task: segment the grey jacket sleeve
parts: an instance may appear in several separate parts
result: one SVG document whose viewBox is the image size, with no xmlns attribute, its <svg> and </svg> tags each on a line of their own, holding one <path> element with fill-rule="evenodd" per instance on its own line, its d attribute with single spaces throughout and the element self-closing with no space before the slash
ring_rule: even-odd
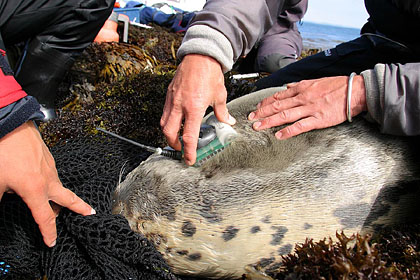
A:
<svg viewBox="0 0 420 280">
<path fill-rule="evenodd" d="M 361 73 L 365 81 L 368 112 L 369 116 L 381 125 L 381 132 L 389 134 L 400 135 L 420 135 L 420 77 L 418 73 L 420 73 L 420 63 L 409 63 L 405 64 L 392 64 L 388 65 L 382 64 L 377 64 L 373 70 L 367 70 Z"/>
<path fill-rule="evenodd" d="M 233 64 L 239 57 L 247 54 L 255 44 L 273 25 L 274 21 L 278 21 L 283 23 L 285 29 L 289 29 L 291 25 L 289 21 L 295 21 L 300 19 L 306 10 L 307 0 L 291 0 L 286 7 L 285 1 L 273 0 L 244 0 L 240 1 L 226 0 L 208 0 L 202 11 L 197 12 L 190 24 L 190 26 L 186 33 L 182 44 L 178 51 L 178 57 L 182 57 L 190 53 L 197 53 L 211 56 L 221 63 L 224 71 L 230 70 Z M 287 7 L 291 12 L 283 12 Z"/>
</svg>

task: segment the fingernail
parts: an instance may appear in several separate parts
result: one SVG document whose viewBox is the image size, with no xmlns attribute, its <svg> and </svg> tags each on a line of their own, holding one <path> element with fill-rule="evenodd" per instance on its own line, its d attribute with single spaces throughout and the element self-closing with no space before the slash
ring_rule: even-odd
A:
<svg viewBox="0 0 420 280">
<path fill-rule="evenodd" d="M 280 132 L 278 132 L 275 134 L 276 138 L 280 140 L 282 136 L 282 133 Z"/>
<path fill-rule="evenodd" d="M 96 214 L 96 210 L 92 208 L 91 211 L 91 215 L 95 215 Z"/>
<path fill-rule="evenodd" d="M 234 125 L 236 123 L 236 119 L 230 115 L 229 114 L 229 119 L 228 120 L 230 125 Z"/>
<path fill-rule="evenodd" d="M 259 109 L 261 107 L 261 103 L 258 103 L 257 105 L 257 109 Z"/>
<path fill-rule="evenodd" d="M 54 247 L 56 244 L 56 240 L 55 240 L 48 246 L 50 247 Z"/>
<path fill-rule="evenodd" d="M 253 112 L 251 112 L 248 117 L 249 120 L 253 120 L 255 117 L 255 113 Z"/>
<path fill-rule="evenodd" d="M 253 128 L 256 129 L 257 129 L 261 126 L 261 122 L 257 122 L 253 124 Z"/>
</svg>

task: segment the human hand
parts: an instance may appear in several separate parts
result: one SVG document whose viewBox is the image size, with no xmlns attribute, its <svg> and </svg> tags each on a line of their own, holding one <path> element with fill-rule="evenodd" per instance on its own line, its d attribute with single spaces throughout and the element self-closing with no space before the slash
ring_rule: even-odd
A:
<svg viewBox="0 0 420 280">
<path fill-rule="evenodd" d="M 260 130 L 291 123 L 294 123 L 287 126 L 276 132 L 275 136 L 279 139 L 286 139 L 311 130 L 324 128 L 336 125 L 344 122 L 347 118 L 346 110 L 347 102 L 347 97 L 348 77 L 344 76 L 337 76 L 311 80 L 305 80 L 300 82 L 287 85 L 287 90 L 275 93 L 274 95 L 263 100 L 257 105 L 257 110 L 251 113 L 248 117 L 249 120 L 259 120 L 252 125 L 255 130 Z M 353 78 L 351 101 L 351 116 L 355 116 L 362 112 L 367 110 L 365 89 L 363 77 L 358 75 Z"/>
<path fill-rule="evenodd" d="M 183 137 L 185 163 L 192 166 L 196 160 L 196 150 L 201 122 L 209 105 L 213 107 L 215 115 L 219 121 L 233 125 L 236 123 L 235 119 L 229 115 L 226 105 L 227 93 L 224 84 L 224 78 L 221 66 L 215 59 L 207 56 L 196 54 L 189 54 L 184 57 L 176 72 L 175 76 L 168 88 L 163 114 L 160 123 L 163 132 L 170 146 L 177 150 L 182 149 L 181 144 L 178 138 L 178 134 L 184 118 Z"/>
<path fill-rule="evenodd" d="M 54 203 L 68 208 L 73 211 L 83 215 L 95 214 L 95 210 L 93 209 L 81 199 L 68 189 L 64 188 L 59 180 L 53 157 L 44 143 L 37 129 L 31 120 L 0 139 L 0 201 L 4 192 L 14 192 L 20 196 L 30 209 L 35 221 L 38 225 L 46 245 L 51 247 L 55 245 L 57 236 L 56 225 L 56 215 L 58 215 L 59 208 Z"/>
</svg>

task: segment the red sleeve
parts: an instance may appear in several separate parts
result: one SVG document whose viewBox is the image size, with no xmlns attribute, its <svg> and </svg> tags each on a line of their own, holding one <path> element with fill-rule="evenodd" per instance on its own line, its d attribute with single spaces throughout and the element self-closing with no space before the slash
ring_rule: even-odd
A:
<svg viewBox="0 0 420 280">
<path fill-rule="evenodd" d="M 14 78 L 11 71 L 9 66 L 5 58 L 5 52 L 0 49 L 0 108 L 4 107 L 28 95 L 23 91 L 21 87 Z"/>
</svg>

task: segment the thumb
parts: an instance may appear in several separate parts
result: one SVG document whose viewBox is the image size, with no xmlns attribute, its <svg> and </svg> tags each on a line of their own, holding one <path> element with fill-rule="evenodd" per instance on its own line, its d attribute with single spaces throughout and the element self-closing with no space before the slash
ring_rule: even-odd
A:
<svg viewBox="0 0 420 280">
<path fill-rule="evenodd" d="M 217 119 L 221 122 L 226 123 L 232 126 L 236 123 L 236 119 L 230 115 L 226 106 L 226 104 L 222 104 L 214 107 L 214 113 Z"/>
</svg>

